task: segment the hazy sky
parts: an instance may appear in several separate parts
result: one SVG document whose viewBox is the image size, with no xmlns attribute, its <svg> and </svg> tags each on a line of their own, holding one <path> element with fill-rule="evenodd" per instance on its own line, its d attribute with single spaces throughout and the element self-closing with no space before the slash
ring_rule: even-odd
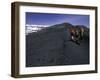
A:
<svg viewBox="0 0 100 80">
<path fill-rule="evenodd" d="M 88 27 L 89 27 L 89 23 L 90 19 L 89 20 L 89 15 L 81 15 L 67 14 L 58 14 L 44 13 L 36 13 L 26 12 L 26 24 L 30 24 L 43 25 L 52 25 L 59 24 L 64 22 L 68 22 L 74 25 L 84 25 Z"/>
</svg>

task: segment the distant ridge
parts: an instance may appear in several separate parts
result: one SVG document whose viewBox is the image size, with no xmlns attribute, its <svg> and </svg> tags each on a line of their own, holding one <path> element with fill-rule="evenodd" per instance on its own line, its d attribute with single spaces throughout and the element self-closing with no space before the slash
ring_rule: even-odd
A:
<svg viewBox="0 0 100 80">
<path fill-rule="evenodd" d="M 43 30 L 41 31 L 43 31 L 47 29 L 50 30 L 52 29 L 52 31 L 55 27 L 55 31 L 57 29 L 67 28 L 65 29 L 73 28 L 77 28 L 78 29 L 82 27 L 82 29 L 83 27 L 85 31 L 89 31 L 89 30 L 86 26 L 82 25 L 73 25 L 69 23 L 65 22 L 64 23 L 52 25 L 53 26 L 47 25 L 34 25 L 36 24 L 32 25 L 26 24 L 26 34 L 27 34 L 35 32 Z"/>
</svg>

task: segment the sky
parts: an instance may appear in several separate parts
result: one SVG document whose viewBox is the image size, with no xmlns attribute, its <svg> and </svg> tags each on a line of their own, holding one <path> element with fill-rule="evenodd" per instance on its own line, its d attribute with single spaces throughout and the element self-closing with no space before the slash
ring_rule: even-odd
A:
<svg viewBox="0 0 100 80">
<path fill-rule="evenodd" d="M 67 22 L 72 24 L 73 25 L 83 25 L 88 27 L 89 29 L 89 24 L 90 18 L 89 17 L 91 16 L 87 15 L 83 15 L 69 14 L 59 14 L 45 13 L 40 13 L 26 12 L 26 24 L 30 24 L 31 26 L 31 24 L 40 25 L 53 25 L 62 23 Z"/>
</svg>

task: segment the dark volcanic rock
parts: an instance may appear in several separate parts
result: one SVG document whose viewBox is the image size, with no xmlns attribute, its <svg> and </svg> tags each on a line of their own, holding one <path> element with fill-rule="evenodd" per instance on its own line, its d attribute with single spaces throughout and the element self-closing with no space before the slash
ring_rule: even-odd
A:
<svg viewBox="0 0 100 80">
<path fill-rule="evenodd" d="M 84 38 L 81 43 L 82 44 L 78 45 L 75 43 L 71 41 L 70 42 L 70 37 L 69 28 L 76 28 L 78 29 L 80 27 L 84 27 L 80 25 L 76 26 L 74 26 L 68 23 L 61 23 L 63 24 L 59 24 L 46 28 L 45 28 L 37 32 L 29 34 L 30 35 L 26 35 L 26 67 L 43 66 L 47 66 L 64 65 L 74 65 L 85 64 L 89 64 L 89 29 L 84 26 L 85 31 Z"/>
</svg>

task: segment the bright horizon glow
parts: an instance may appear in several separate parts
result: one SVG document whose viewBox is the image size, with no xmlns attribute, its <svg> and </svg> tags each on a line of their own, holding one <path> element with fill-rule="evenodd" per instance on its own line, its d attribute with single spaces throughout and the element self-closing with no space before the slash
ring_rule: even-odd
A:
<svg viewBox="0 0 100 80">
<path fill-rule="evenodd" d="M 25 26 L 29 27 L 32 26 L 30 27 L 35 26 L 41 27 L 41 26 L 45 27 L 49 27 L 51 25 L 44 25 L 32 24 L 26 24 Z"/>
</svg>

